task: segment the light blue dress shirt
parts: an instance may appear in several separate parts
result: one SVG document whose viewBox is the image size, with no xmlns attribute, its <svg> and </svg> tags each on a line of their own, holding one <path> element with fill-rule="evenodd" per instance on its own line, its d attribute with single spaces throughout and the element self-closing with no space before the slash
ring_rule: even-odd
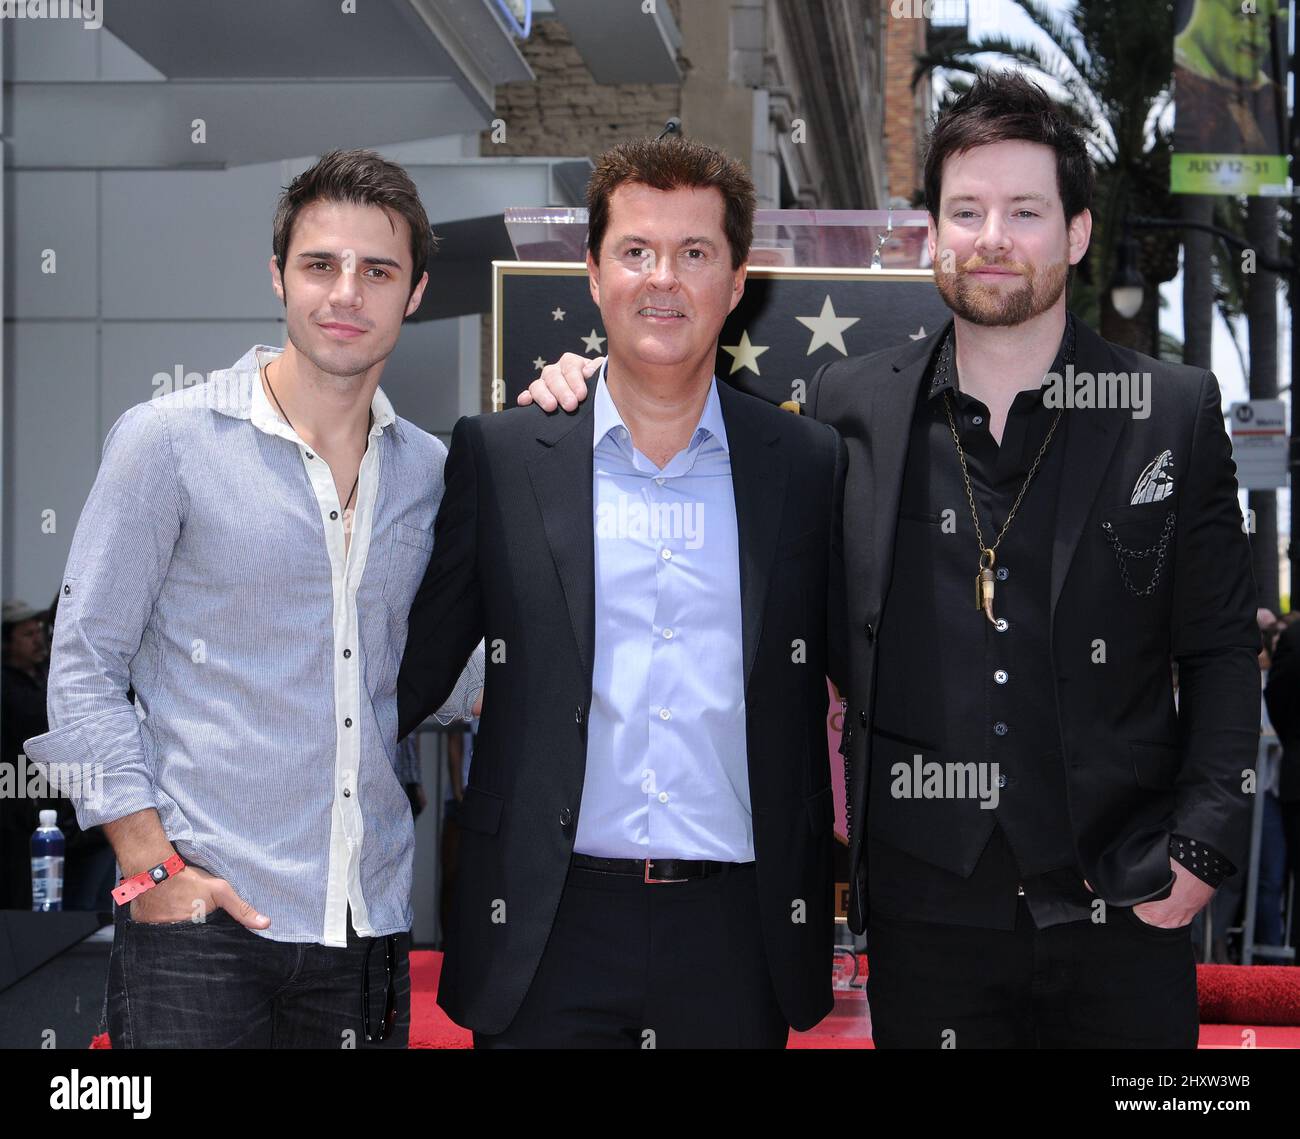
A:
<svg viewBox="0 0 1300 1139">
<path fill-rule="evenodd" d="M 715 378 L 691 442 L 661 469 L 636 448 L 605 383 L 603 368 L 594 392 L 593 482 L 596 632 L 585 780 L 575 843 L 576 852 L 607 857 L 671 857 L 746 863 L 754 859 L 746 738 L 738 536 L 728 443 Z"/>
<path fill-rule="evenodd" d="M 411 928 L 412 813 L 398 774 L 396 681 L 411 602 L 431 554 L 433 522 L 443 494 L 444 445 L 395 413 L 380 388 L 349 522 L 326 464 L 271 407 L 259 380 L 259 368 L 280 350 L 257 345 L 229 370 L 214 372 L 208 382 L 131 408 L 112 427 L 97 477 L 76 529 L 60 594 L 48 690 L 49 732 L 25 743 L 35 766 L 87 772 L 73 800 L 83 829 L 155 807 L 168 838 L 183 857 L 218 875 L 273 922 L 256 937 L 343 946 L 349 922 L 362 936 L 395 933 Z M 483 671 L 480 647 L 438 718 L 469 717 Z"/>
</svg>

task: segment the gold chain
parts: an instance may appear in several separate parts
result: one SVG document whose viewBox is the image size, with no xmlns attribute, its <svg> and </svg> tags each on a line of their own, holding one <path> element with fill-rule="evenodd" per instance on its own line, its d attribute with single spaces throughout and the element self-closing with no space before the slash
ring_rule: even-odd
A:
<svg viewBox="0 0 1300 1139">
<path fill-rule="evenodd" d="M 985 547 L 972 486 L 964 453 L 955 424 L 950 389 L 944 393 L 945 409 L 959 460 L 981 557 L 981 565 L 986 554 L 990 555 L 989 565 L 993 565 L 992 557 L 1007 532 L 1052 440 L 1064 409 L 1058 408 L 1048 433 L 1036 456 L 1007 517 L 992 546 Z M 940 357 L 939 365 L 946 375 L 952 341 L 950 336 L 945 341 Z M 1073 343 L 1068 343 L 1067 354 L 1072 356 Z M 1066 336 L 1068 342 L 1074 338 Z"/>
<path fill-rule="evenodd" d="M 1062 415 L 1063 408 L 1057 411 L 1045 440 L 1039 450 L 1009 513 L 993 545 L 987 548 L 990 552 L 995 552 L 1014 518 L 1024 496 L 1044 457 Z M 959 439 L 952 412 L 951 391 L 945 393 L 945 407 L 951 432 L 955 443 L 981 554 L 986 552 L 971 482 L 963 449 Z"/>
</svg>

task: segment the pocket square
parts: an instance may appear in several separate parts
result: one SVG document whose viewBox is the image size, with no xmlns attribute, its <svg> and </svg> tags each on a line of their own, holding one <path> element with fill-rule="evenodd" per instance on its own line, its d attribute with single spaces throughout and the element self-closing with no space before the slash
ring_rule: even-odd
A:
<svg viewBox="0 0 1300 1139">
<path fill-rule="evenodd" d="M 1172 494 L 1174 487 L 1172 450 L 1166 449 L 1148 464 L 1137 479 L 1131 496 L 1130 505 L 1135 505 L 1162 501 Z"/>
</svg>

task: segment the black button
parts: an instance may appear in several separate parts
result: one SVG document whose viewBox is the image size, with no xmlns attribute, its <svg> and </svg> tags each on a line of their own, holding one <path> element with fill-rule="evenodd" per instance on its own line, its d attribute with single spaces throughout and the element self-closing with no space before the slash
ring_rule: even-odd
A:
<svg viewBox="0 0 1300 1139">
<path fill-rule="evenodd" d="M 584 714 L 581 706 L 575 706 L 575 722 L 580 725 L 584 722 Z"/>
<path fill-rule="evenodd" d="M 343 656 L 347 659 L 351 657 L 351 652 L 350 648 L 345 648 L 343 651 Z"/>
<path fill-rule="evenodd" d="M 865 710 L 859 710 L 859 723 L 865 729 L 868 725 L 868 718 Z"/>
<path fill-rule="evenodd" d="M 1005 567 L 997 567 L 995 574 L 996 580 L 1001 581 L 1006 581 L 1009 576 L 1009 570 Z"/>
<path fill-rule="evenodd" d="M 63 588 L 64 595 L 69 595 L 71 591 L 70 585 L 65 584 Z"/>
<path fill-rule="evenodd" d="M 345 788 L 343 792 L 344 797 L 350 797 L 351 795 L 350 790 Z"/>
<path fill-rule="evenodd" d="M 308 452 L 306 455 L 306 459 L 310 460 L 314 459 L 314 455 L 312 453 Z"/>
<path fill-rule="evenodd" d="M 874 640 L 874 629 L 872 623 L 868 622 L 865 625 L 864 632 L 869 643 Z"/>
<path fill-rule="evenodd" d="M 339 516 L 337 511 L 331 511 L 330 516 L 331 520 L 337 520 Z"/>
<path fill-rule="evenodd" d="M 1008 731 L 1008 727 L 1006 723 L 998 721 L 994 724 L 993 729 L 996 735 L 1001 736 L 1005 736 Z"/>
<path fill-rule="evenodd" d="M 345 718 L 345 727 L 352 727 L 352 720 L 349 716 L 349 718 Z"/>
<path fill-rule="evenodd" d="M 1008 783 L 1008 777 L 1004 774 L 999 774 L 997 781 L 997 784 L 1000 789 L 1006 787 Z"/>
<path fill-rule="evenodd" d="M 572 814 L 569 808 L 565 807 L 560 810 L 559 815 L 559 821 L 562 827 L 566 827 L 570 825 L 572 821 Z"/>
</svg>

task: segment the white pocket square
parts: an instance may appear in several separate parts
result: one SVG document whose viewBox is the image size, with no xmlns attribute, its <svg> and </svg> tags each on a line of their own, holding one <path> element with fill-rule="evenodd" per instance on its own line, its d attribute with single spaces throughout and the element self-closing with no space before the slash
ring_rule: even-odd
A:
<svg viewBox="0 0 1300 1139">
<path fill-rule="evenodd" d="M 1171 450 L 1166 449 L 1148 464 L 1137 479 L 1131 496 L 1130 505 L 1134 505 L 1157 502 L 1169 497 L 1173 493 L 1174 485 L 1173 470 L 1174 464 Z"/>
</svg>

